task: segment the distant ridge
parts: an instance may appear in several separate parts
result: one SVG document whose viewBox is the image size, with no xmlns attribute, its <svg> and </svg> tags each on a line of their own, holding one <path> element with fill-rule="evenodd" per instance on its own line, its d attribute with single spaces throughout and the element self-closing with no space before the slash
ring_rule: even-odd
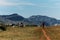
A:
<svg viewBox="0 0 60 40">
<path fill-rule="evenodd" d="M 13 21 L 21 21 L 25 18 L 21 16 L 15 13 L 16 14 L 6 15 L 1 15 L 0 17 Z"/>
<path fill-rule="evenodd" d="M 32 25 L 32 24 L 36 25 L 40 25 L 42 21 L 43 22 L 46 22 L 47 27 L 48 26 L 56 24 L 60 24 L 60 20 L 57 20 L 57 19 L 46 16 L 38 15 L 33 15 L 28 18 L 26 18 L 16 13 L 15 14 L 7 15 L 0 15 L 0 22 L 9 23 L 11 23 L 22 22 L 26 24 Z"/>
</svg>

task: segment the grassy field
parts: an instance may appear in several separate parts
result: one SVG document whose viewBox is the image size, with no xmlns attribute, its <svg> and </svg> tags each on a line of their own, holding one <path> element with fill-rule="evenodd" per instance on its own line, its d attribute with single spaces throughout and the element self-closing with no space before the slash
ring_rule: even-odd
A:
<svg viewBox="0 0 60 40">
<path fill-rule="evenodd" d="M 46 27 L 46 29 L 45 29 L 47 33 L 48 36 L 50 36 L 51 40 L 60 40 L 60 26 L 56 26 L 52 27 Z"/>
<path fill-rule="evenodd" d="M 0 40 L 40 40 L 42 38 L 44 40 L 46 40 L 46 38 L 45 38 L 41 29 L 43 28 L 39 27 L 23 27 L 25 28 L 18 27 L 12 28 L 14 27 L 9 27 L 8 26 L 7 31 L 0 31 Z M 60 26 L 55 26 L 57 27 L 45 27 L 45 29 L 47 33 L 47 34 L 51 39 L 52 40 L 60 40 Z"/>
<path fill-rule="evenodd" d="M 7 31 L 0 31 L 0 40 L 39 40 L 41 35 L 42 35 L 42 31 L 40 29 L 42 28 L 36 27 L 31 27 L 19 28 L 21 27 L 17 28 L 19 27 L 12 28 L 14 27 L 9 27 L 8 26 Z M 38 30 L 39 30 L 39 31 L 38 32 Z"/>
</svg>

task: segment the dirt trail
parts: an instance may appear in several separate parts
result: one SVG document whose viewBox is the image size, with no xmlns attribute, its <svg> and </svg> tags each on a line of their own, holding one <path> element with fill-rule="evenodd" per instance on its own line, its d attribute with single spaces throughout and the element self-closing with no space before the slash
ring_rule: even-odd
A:
<svg viewBox="0 0 60 40">
<path fill-rule="evenodd" d="M 43 28 L 42 31 L 46 39 L 47 40 L 51 40 L 49 36 L 47 36 L 46 32 Z M 40 40 L 44 40 L 42 38 L 42 36 Z"/>
</svg>

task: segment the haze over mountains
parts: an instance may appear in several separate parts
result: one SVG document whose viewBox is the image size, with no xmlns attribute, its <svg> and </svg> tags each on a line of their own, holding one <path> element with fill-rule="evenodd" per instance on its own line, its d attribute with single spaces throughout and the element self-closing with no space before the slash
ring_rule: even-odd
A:
<svg viewBox="0 0 60 40">
<path fill-rule="evenodd" d="M 49 25 L 60 24 L 60 20 L 57 20 L 57 19 L 46 16 L 38 15 L 33 15 L 28 18 L 26 18 L 20 15 L 16 14 L 13 14 L 9 15 L 0 15 L 0 22 L 3 23 L 8 24 L 12 23 L 13 24 L 14 23 L 15 24 L 19 22 L 22 22 L 26 24 L 33 25 L 34 24 L 35 25 L 39 25 L 43 22 L 46 22 L 44 23 L 48 26 Z"/>
</svg>

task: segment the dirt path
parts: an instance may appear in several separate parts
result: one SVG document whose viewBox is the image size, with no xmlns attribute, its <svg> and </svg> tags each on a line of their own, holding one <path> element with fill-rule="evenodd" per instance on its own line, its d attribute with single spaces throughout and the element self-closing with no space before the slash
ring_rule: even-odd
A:
<svg viewBox="0 0 60 40">
<path fill-rule="evenodd" d="M 49 36 L 47 35 L 45 30 L 43 28 L 42 31 L 46 39 L 47 40 L 51 40 Z M 44 40 L 42 38 L 42 36 L 40 40 Z"/>
</svg>

